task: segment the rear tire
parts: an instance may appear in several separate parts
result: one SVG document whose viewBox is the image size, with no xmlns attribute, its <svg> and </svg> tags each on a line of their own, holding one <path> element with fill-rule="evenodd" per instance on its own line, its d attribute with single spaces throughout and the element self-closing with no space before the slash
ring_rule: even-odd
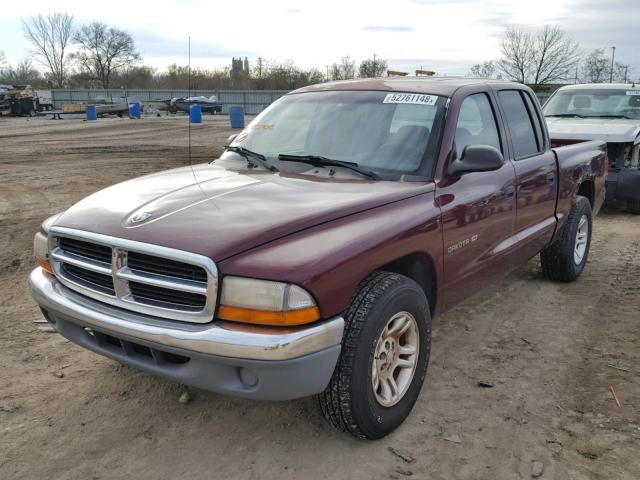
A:
<svg viewBox="0 0 640 480">
<path fill-rule="evenodd" d="M 628 210 L 632 213 L 635 214 L 640 215 L 640 200 L 629 200 L 627 203 Z"/>
<path fill-rule="evenodd" d="M 543 274 L 548 278 L 555 281 L 572 282 L 580 276 L 586 264 L 590 247 L 592 230 L 592 213 L 590 203 L 586 197 L 577 196 L 573 203 L 572 208 L 563 229 L 558 238 L 541 252 L 540 257 Z"/>
<path fill-rule="evenodd" d="M 382 271 L 374 273 L 364 280 L 354 295 L 345 316 L 345 331 L 342 344 L 342 351 L 332 378 L 325 391 L 318 396 L 322 412 L 330 424 L 359 438 L 376 439 L 387 435 L 402 423 L 410 413 L 419 395 L 426 373 L 430 353 L 431 337 L 431 319 L 427 299 L 423 291 L 417 283 L 402 275 Z"/>
</svg>

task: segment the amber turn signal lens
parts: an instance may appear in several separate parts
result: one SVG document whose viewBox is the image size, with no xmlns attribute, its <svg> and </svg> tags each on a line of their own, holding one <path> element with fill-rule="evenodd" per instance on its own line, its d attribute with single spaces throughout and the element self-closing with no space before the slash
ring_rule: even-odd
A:
<svg viewBox="0 0 640 480">
<path fill-rule="evenodd" d="M 221 305 L 219 309 L 218 316 L 220 319 L 239 322 L 263 325 L 280 326 L 289 326 L 305 324 L 318 320 L 320 317 L 320 313 L 317 307 L 310 307 L 298 310 L 280 311 L 257 310 L 225 305 Z"/>
<path fill-rule="evenodd" d="M 52 266 L 50 262 L 41 258 L 36 258 L 37 264 L 41 267 L 48 273 L 52 275 L 54 274 Z"/>
</svg>

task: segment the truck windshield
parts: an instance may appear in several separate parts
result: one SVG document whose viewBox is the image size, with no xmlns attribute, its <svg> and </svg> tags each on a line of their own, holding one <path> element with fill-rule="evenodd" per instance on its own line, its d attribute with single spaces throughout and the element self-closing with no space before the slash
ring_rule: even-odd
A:
<svg viewBox="0 0 640 480">
<path fill-rule="evenodd" d="M 258 116 L 237 136 L 232 145 L 240 146 L 263 155 L 281 169 L 286 169 L 292 162 L 278 162 L 278 157 L 296 156 L 317 157 L 351 163 L 387 178 L 409 174 L 429 177 L 437 150 L 444 113 L 445 97 L 410 93 L 394 93 L 378 91 L 352 91 L 300 92 L 284 96 Z"/>
<path fill-rule="evenodd" d="M 558 116 L 563 117 L 592 118 L 623 118 L 640 119 L 640 89 L 617 90 L 609 89 L 572 89 L 564 91 L 558 91 L 546 104 L 543 109 L 545 116 L 550 117 Z"/>
</svg>

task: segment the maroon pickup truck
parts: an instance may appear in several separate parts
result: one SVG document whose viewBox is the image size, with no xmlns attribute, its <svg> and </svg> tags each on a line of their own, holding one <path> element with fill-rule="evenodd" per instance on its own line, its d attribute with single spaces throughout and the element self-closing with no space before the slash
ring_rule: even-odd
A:
<svg viewBox="0 0 640 480">
<path fill-rule="evenodd" d="M 39 267 L 30 274 L 31 292 L 51 325 L 71 341 L 122 363 L 190 385 L 220 393 L 258 399 L 284 400 L 317 394 L 322 411 L 330 423 L 360 438 L 380 438 L 396 428 L 410 413 L 425 379 L 431 343 L 431 318 L 540 253 L 542 272 L 553 281 L 573 281 L 582 273 L 589 251 L 593 217 L 603 204 L 607 161 L 604 142 L 587 142 L 551 149 L 540 107 L 530 89 L 520 84 L 463 79 L 405 78 L 326 83 L 303 88 L 281 98 L 253 120 L 213 162 L 133 179 L 93 194 L 43 223 L 33 242 Z"/>
</svg>

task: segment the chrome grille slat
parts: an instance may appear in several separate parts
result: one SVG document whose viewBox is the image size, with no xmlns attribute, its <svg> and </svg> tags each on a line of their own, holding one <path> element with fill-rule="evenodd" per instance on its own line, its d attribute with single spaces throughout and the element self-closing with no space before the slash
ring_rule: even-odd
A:
<svg viewBox="0 0 640 480">
<path fill-rule="evenodd" d="M 206 295 L 207 291 L 207 287 L 206 283 L 172 278 L 164 275 L 153 274 L 134 271 L 127 266 L 117 271 L 116 276 L 125 280 L 138 282 L 179 291 L 193 293 L 202 295 Z"/>
<path fill-rule="evenodd" d="M 212 321 L 215 311 L 218 281 L 216 264 L 207 257 L 165 247 L 61 227 L 53 227 L 49 235 L 52 264 L 55 274 L 64 285 L 87 296 L 109 304 L 148 315 L 190 322 L 201 323 Z"/>
<path fill-rule="evenodd" d="M 87 286 L 90 288 L 96 288 L 100 291 L 115 297 L 115 292 L 112 277 L 94 272 L 90 270 L 79 268 L 72 264 L 64 264 L 62 270 L 70 276 L 71 280 L 79 286 Z"/>
<path fill-rule="evenodd" d="M 80 267 L 101 274 L 110 276 L 112 272 L 111 264 L 96 261 L 85 257 L 81 257 L 72 253 L 68 253 L 58 247 L 51 251 L 51 257 L 55 260 Z"/>
</svg>

